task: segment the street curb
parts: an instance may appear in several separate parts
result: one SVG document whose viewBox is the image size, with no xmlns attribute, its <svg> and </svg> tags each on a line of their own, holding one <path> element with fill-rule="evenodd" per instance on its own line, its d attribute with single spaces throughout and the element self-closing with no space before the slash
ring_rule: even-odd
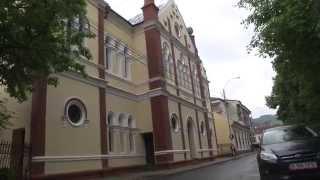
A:
<svg viewBox="0 0 320 180">
<path fill-rule="evenodd" d="M 218 161 L 214 161 L 209 163 L 205 163 L 197 165 L 192 166 L 192 165 L 188 167 L 187 165 L 186 167 L 179 169 L 173 170 L 173 172 L 167 172 L 163 173 L 159 172 L 157 175 L 156 173 L 152 175 L 148 176 L 143 176 L 140 178 L 147 178 L 158 177 L 169 176 L 178 174 L 183 173 L 188 171 L 192 171 L 203 168 L 215 165 L 217 165 L 221 164 L 235 160 L 236 160 L 252 155 L 256 153 L 254 152 L 250 152 L 252 153 L 247 153 L 235 156 L 236 157 L 231 157 L 227 159 Z M 135 180 L 140 180 L 138 179 L 137 179 Z"/>
<path fill-rule="evenodd" d="M 255 154 L 257 152 L 248 152 L 250 153 L 246 153 L 238 155 L 234 157 L 227 158 L 220 160 L 215 160 L 211 162 L 206 162 L 196 165 L 191 165 L 174 169 L 170 169 L 160 170 L 152 172 L 146 172 L 142 173 L 130 174 L 124 176 L 116 177 L 108 177 L 105 179 L 112 180 L 147 180 L 151 178 L 157 178 L 174 175 L 182 173 L 189 171 L 193 171 L 199 169 L 215 165 L 217 165 L 236 160 Z"/>
</svg>

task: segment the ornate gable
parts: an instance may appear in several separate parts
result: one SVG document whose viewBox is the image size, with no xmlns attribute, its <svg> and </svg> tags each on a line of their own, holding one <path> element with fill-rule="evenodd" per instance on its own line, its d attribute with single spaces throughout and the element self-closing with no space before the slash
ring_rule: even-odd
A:
<svg viewBox="0 0 320 180">
<path fill-rule="evenodd" d="M 169 33 L 171 30 L 172 35 L 186 47 L 193 53 L 195 53 L 195 48 L 189 34 L 189 32 L 193 30 L 189 28 L 188 29 L 181 14 L 174 0 L 167 0 L 169 1 L 165 4 L 163 5 L 159 5 L 161 6 L 159 14 L 159 20 Z"/>
</svg>

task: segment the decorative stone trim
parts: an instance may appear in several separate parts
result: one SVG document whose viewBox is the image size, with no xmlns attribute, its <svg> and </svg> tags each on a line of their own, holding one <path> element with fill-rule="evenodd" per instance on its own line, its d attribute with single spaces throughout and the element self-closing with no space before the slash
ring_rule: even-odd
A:
<svg viewBox="0 0 320 180">
<path fill-rule="evenodd" d="M 215 149 L 198 149 L 197 152 L 217 152 L 217 150 Z"/>
<path fill-rule="evenodd" d="M 160 32 L 162 37 L 169 41 L 172 40 L 176 46 L 175 47 L 179 49 L 181 51 L 182 51 L 190 57 L 196 62 L 200 62 L 201 61 L 197 55 L 196 54 L 191 52 L 188 48 L 177 39 L 168 32 L 159 21 L 156 26 Z"/>
<path fill-rule="evenodd" d="M 91 85 L 95 87 L 101 87 L 103 88 L 107 86 L 108 82 L 106 80 L 96 77 L 89 76 L 86 78 L 77 73 L 67 72 L 63 72 L 65 73 L 59 73 L 58 75 L 63 77 L 78 81 L 83 83 Z"/>
<path fill-rule="evenodd" d="M 188 149 L 186 150 L 171 150 L 157 151 L 155 152 L 155 156 L 157 156 L 169 154 L 176 154 L 190 152 L 190 150 Z"/>
<path fill-rule="evenodd" d="M 32 162 L 60 162 L 79 161 L 90 161 L 94 160 L 111 159 L 124 159 L 139 158 L 143 158 L 146 156 L 142 154 L 121 154 L 119 155 L 93 155 L 75 156 L 37 156 L 32 158 Z"/>
<path fill-rule="evenodd" d="M 83 127 L 89 123 L 89 121 L 87 118 L 87 109 L 85 104 L 80 98 L 76 97 L 71 97 L 66 100 L 64 107 L 64 114 L 63 118 L 64 122 L 65 125 L 67 121 L 71 126 L 72 127 Z M 73 122 L 70 118 L 72 117 L 69 117 L 69 109 L 71 106 L 75 106 L 79 109 L 81 114 L 80 115 L 78 122 Z"/>
<path fill-rule="evenodd" d="M 197 101 L 198 100 L 202 102 L 203 101 L 205 101 L 205 99 L 201 99 L 203 98 L 196 96 L 198 95 L 193 95 L 191 91 L 190 93 L 189 90 L 185 90 L 185 88 L 183 88 L 179 87 L 172 83 L 168 81 L 166 81 L 166 84 L 171 87 L 175 89 L 179 89 L 179 91 L 183 93 L 185 95 L 192 96 L 190 97 L 195 97 Z"/>
</svg>

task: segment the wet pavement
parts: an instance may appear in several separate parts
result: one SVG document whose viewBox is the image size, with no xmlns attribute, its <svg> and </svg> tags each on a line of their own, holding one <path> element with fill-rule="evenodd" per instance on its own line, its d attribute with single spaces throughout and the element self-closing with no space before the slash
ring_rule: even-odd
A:
<svg viewBox="0 0 320 180">
<path fill-rule="evenodd" d="M 151 180 L 260 180 L 257 164 L 256 157 L 255 153 L 251 155 L 235 160 L 203 168 L 190 171 L 169 176 L 163 177 L 151 178 Z"/>
</svg>

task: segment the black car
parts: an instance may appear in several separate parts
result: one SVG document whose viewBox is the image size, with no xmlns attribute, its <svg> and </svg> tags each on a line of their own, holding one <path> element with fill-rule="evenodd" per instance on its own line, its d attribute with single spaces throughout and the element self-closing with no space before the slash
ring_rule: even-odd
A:
<svg viewBox="0 0 320 180">
<path fill-rule="evenodd" d="M 320 139 L 317 133 L 310 128 L 306 126 L 302 125 L 294 125 L 290 126 L 284 126 L 270 129 L 265 131 L 262 138 L 260 147 L 259 152 L 257 156 L 261 180 L 292 179 L 290 178 L 304 179 L 307 177 L 313 178 L 320 179 Z"/>
</svg>

